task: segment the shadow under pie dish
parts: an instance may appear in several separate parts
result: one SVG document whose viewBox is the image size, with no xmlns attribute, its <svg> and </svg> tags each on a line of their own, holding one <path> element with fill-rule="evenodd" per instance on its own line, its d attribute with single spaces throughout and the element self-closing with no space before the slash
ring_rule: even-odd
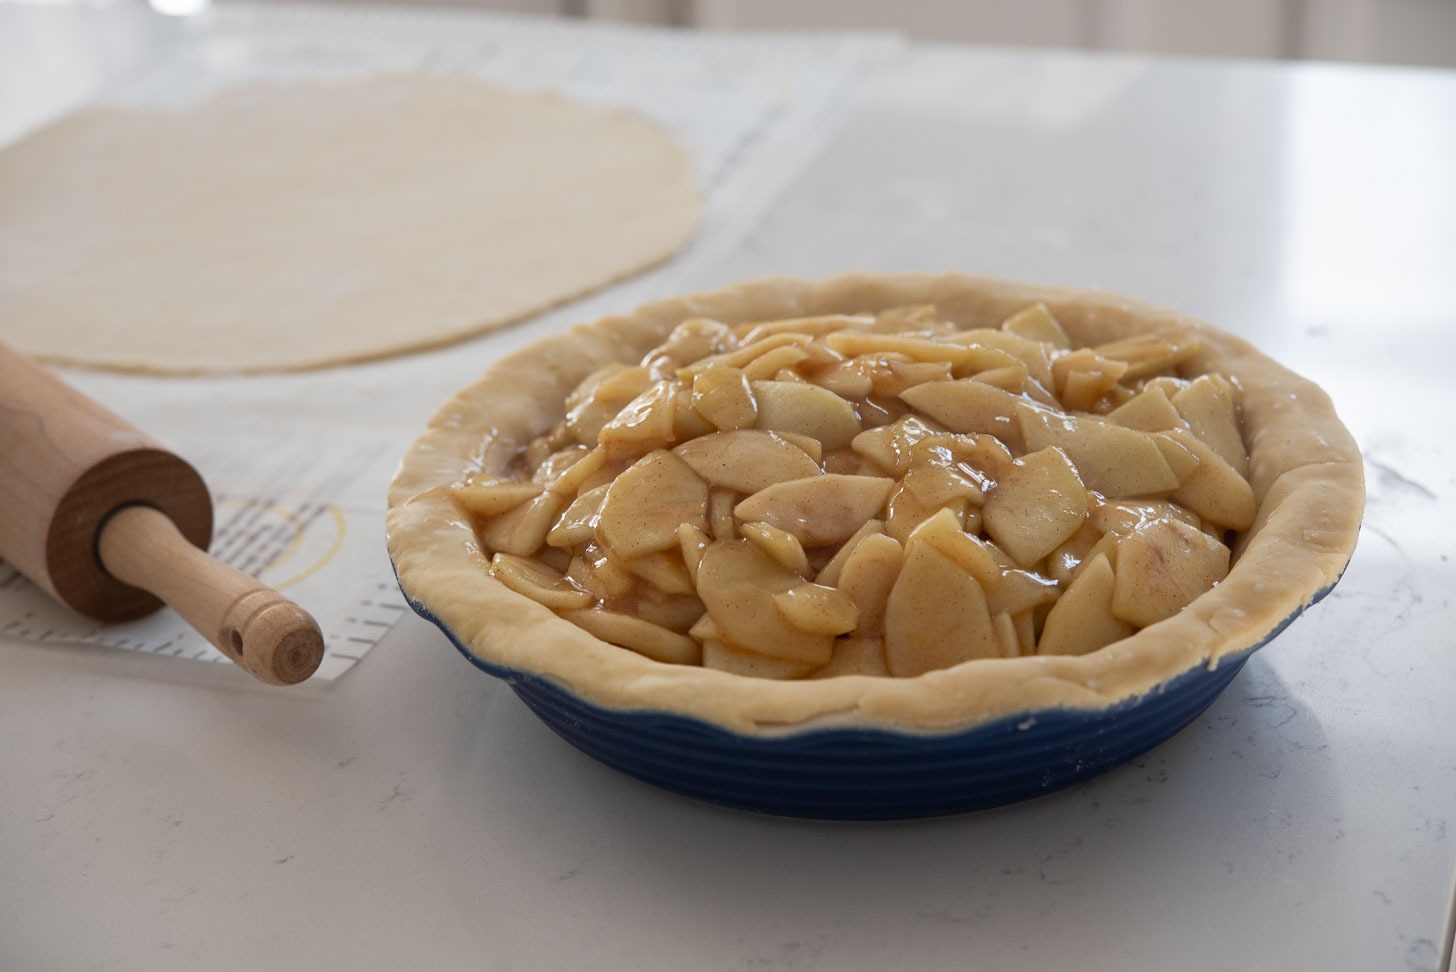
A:
<svg viewBox="0 0 1456 972">
<path fill-rule="evenodd" d="M 554 731 L 599 760 L 663 788 L 731 807 L 812 818 L 889 819 L 984 809 L 1045 793 L 1115 766 L 1165 740 L 1207 708 L 1252 653 L 1334 585 L 1354 549 L 1365 495 L 1358 450 L 1322 391 L 1233 336 L 1175 313 L 1113 295 L 946 274 L 843 276 L 815 282 L 775 278 L 649 305 L 543 341 L 505 359 L 444 405 L 405 457 L 391 487 L 387 543 L 404 596 L 476 665 L 505 680 Z M 1176 572 L 1118 593 L 1116 584 L 1173 548 L 1189 550 L 1203 594 Z M 899 561 L 880 593 L 845 564 L 870 550 Z M 646 642 L 618 615 L 629 601 L 652 619 Z M 1113 457 L 1084 455 L 1075 433 L 1104 434 Z M 627 469 L 642 500 L 606 505 Z M 743 462 L 712 455 L 709 445 L 751 441 Z M 1021 515 L 1012 497 L 1051 497 L 1050 512 Z M 1207 420 L 1221 410 L 1236 417 L 1232 442 Z M 1224 494 L 1204 488 L 1235 465 L 1243 470 Z M 782 484 L 763 480 L 781 456 L 793 456 Z M 743 639 L 785 632 L 766 654 Z M 919 474 L 928 453 L 942 469 Z"/>
</svg>

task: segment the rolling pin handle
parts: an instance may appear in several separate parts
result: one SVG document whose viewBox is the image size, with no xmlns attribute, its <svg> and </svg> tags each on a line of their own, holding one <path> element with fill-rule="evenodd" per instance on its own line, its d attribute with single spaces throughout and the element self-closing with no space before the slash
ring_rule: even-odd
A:
<svg viewBox="0 0 1456 972">
<path fill-rule="evenodd" d="M 213 558 L 187 540 L 164 513 L 147 505 L 126 505 L 109 515 L 99 531 L 97 551 L 105 571 L 124 583 L 156 594 L 230 659 L 262 681 L 280 685 L 295 684 L 314 674 L 324 654 L 324 641 L 316 622 L 305 610 L 261 582 Z"/>
</svg>

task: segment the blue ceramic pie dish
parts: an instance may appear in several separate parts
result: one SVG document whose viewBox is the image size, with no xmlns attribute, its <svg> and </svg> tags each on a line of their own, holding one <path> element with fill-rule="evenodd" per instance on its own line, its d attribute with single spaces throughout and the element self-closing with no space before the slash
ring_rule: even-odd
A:
<svg viewBox="0 0 1456 972">
<path fill-rule="evenodd" d="M 610 709 L 587 701 L 549 678 L 492 664 L 473 652 L 419 601 L 409 598 L 413 610 L 439 627 L 472 665 L 506 682 L 546 725 L 582 752 L 624 773 L 665 790 L 729 808 L 785 816 L 832 820 L 894 820 L 954 814 L 1011 804 L 1047 794 L 1115 768 L 1162 743 L 1198 718 L 1233 680 L 1253 652 L 1271 641 L 1299 616 L 1291 615 L 1251 648 L 1222 658 L 1215 667 L 1201 666 L 1182 672 L 1143 696 L 1098 709 L 1049 708 L 1008 716 L 958 731 L 925 734 L 855 726 L 817 729 L 773 735 L 743 735 L 700 719 L 662 711 Z M 1333 584 L 1316 594 L 1316 602 L 1332 590 Z"/>
<path fill-rule="evenodd" d="M 1231 682 L 1249 658 L 1334 587 L 1353 552 L 1364 505 L 1361 455 L 1322 391 L 1224 331 L 1122 297 L 951 274 L 936 275 L 853 275 L 817 282 L 774 279 L 662 302 L 536 344 L 493 366 L 480 381 L 449 400 L 407 455 L 391 487 L 386 538 L 402 591 L 414 610 L 440 628 L 473 665 L 506 682 L 544 723 L 582 752 L 637 779 L 679 794 L 740 810 L 818 819 L 883 820 L 950 814 L 1000 806 L 1046 794 L 1109 770 L 1160 744 L 1196 719 Z M 453 499 L 452 484 L 506 470 L 519 448 L 560 421 L 564 395 L 605 362 L 639 359 L 683 319 L 706 316 L 728 324 L 932 303 L 966 327 L 994 323 L 1038 300 L 1053 310 L 1076 344 L 1091 345 L 1168 328 L 1196 335 L 1201 349 L 1192 364 L 1239 382 L 1257 517 L 1234 546 L 1234 563 L 1226 578 L 1175 615 L 1085 655 L 1041 655 L 975 660 L 904 679 L 856 675 L 787 682 L 659 661 L 607 643 L 494 580 L 480 536 Z"/>
</svg>

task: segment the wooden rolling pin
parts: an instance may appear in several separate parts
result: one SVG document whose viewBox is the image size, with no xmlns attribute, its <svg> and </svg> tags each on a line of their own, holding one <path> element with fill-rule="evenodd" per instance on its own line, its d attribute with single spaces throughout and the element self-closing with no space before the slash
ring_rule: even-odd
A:
<svg viewBox="0 0 1456 972">
<path fill-rule="evenodd" d="M 214 519 L 209 491 L 198 473 L 188 464 L 23 355 L 0 342 L 0 557 L 69 607 L 99 620 L 118 621 L 140 617 L 167 603 L 223 653 L 254 676 L 269 684 L 294 684 L 307 678 L 318 668 L 324 649 L 322 634 L 310 614 L 264 584 L 207 555 Z"/>
</svg>

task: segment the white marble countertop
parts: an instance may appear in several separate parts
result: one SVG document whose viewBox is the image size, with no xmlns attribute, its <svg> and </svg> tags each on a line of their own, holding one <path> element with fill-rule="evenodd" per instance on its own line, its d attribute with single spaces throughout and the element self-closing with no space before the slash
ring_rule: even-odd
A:
<svg viewBox="0 0 1456 972">
<path fill-rule="evenodd" d="M 1226 693 L 1186 731 L 1131 764 L 1047 798 L 976 815 L 888 825 L 829 825 L 728 812 L 660 792 L 590 761 L 546 730 L 506 688 L 472 669 L 428 623 L 410 617 L 328 690 L 294 693 L 184 675 L 162 658 L 0 641 L 0 968 L 958 969 L 1448 969 L 1456 853 L 1456 565 L 1456 462 L 1447 392 L 1456 339 L 1456 73 L 917 48 L 888 59 L 861 87 L 813 162 L 732 252 L 692 273 L 695 287 L 780 271 L 815 276 L 846 269 L 958 269 L 1113 289 L 1174 306 L 1243 335 L 1327 388 L 1366 453 L 1370 500 L 1360 548 L 1339 589 L 1250 662 Z M 279 415 L 293 399 L 320 402 L 401 451 L 435 404 L 502 352 L 570 320 L 572 311 L 446 351 L 314 376 L 154 387 L 143 380 L 76 374 L 74 380 L 165 440 L 176 407 L 220 411 L 265 398 Z M 0 7 L 0 35 L 33 59 L 31 69 L 0 66 L 0 131 L 16 132 L 180 36 L 174 25 L 109 27 L 109 12 Z M 389 396 L 352 394 L 362 382 L 395 390 Z"/>
</svg>

